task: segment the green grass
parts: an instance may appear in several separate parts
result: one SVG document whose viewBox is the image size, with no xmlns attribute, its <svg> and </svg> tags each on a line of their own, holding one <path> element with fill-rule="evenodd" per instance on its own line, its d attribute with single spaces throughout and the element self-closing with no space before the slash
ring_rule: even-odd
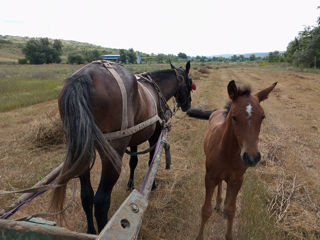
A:
<svg viewBox="0 0 320 240">
<path fill-rule="evenodd" d="M 79 65 L 61 65 L 53 64 L 51 65 L 0 65 L 0 112 L 6 111 L 12 109 L 30 105 L 53 99 L 57 97 L 61 89 L 64 80 L 80 67 Z"/>
<path fill-rule="evenodd" d="M 275 224 L 275 220 L 271 217 L 267 210 L 267 204 L 268 198 L 266 190 L 263 184 L 259 180 L 256 174 L 250 169 L 246 174 L 243 186 L 242 187 L 241 210 L 239 218 L 239 240 L 261 240 L 270 239 L 274 240 L 291 239 L 286 236 L 284 232 L 277 228 Z"/>
<path fill-rule="evenodd" d="M 78 69 L 82 67 L 82 65 L 54 64 L 34 65 L 0 64 L 0 112 L 22 107 L 50 100 L 57 98 L 63 84 L 63 81 Z M 135 65 L 126 65 L 127 68 L 133 72 L 146 72 L 170 68 L 169 64 L 137 64 Z"/>
</svg>

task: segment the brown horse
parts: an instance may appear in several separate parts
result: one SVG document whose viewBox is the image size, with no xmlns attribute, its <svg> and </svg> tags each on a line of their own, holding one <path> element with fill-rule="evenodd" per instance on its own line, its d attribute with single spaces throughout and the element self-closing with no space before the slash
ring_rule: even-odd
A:
<svg viewBox="0 0 320 240">
<path fill-rule="evenodd" d="M 67 151 L 62 170 L 57 179 L 58 187 L 53 191 L 52 207 L 58 210 L 62 209 L 66 190 L 66 184 L 71 178 L 80 177 L 82 205 L 86 215 L 88 226 L 87 233 L 96 233 L 93 221 L 93 206 L 99 233 L 107 222 L 108 211 L 110 206 L 111 192 L 120 174 L 122 157 L 127 147 L 135 147 L 147 140 L 152 144 L 158 138 L 161 127 L 160 120 L 151 124 L 135 133 L 106 140 L 104 134 L 120 133 L 158 115 L 164 123 L 167 119 L 169 110 L 165 102 L 174 96 L 178 104 L 184 112 L 190 108 L 191 102 L 192 81 L 188 75 L 190 68 L 190 61 L 186 65 L 186 69 L 171 67 L 173 69 L 152 72 L 142 75 L 142 80 L 138 82 L 134 75 L 123 66 L 115 63 L 96 61 L 86 66 L 67 79 L 61 92 L 58 101 L 60 114 L 62 119 L 67 141 Z M 95 196 L 90 181 L 90 171 L 95 159 L 96 149 L 100 156 L 102 163 L 101 179 Z M 120 84 L 116 76 L 121 78 Z"/>
<path fill-rule="evenodd" d="M 206 167 L 205 184 L 206 192 L 205 201 L 202 210 L 202 219 L 197 240 L 203 239 L 203 232 L 206 223 L 212 213 L 212 207 L 211 203 L 214 190 L 218 184 L 218 189 L 215 209 L 219 211 L 222 200 L 221 195 L 221 185 L 223 179 L 227 184 L 226 197 L 224 203 L 224 213 L 227 219 L 227 225 L 226 240 L 232 240 L 232 228 L 236 207 L 236 199 L 243 181 L 243 175 L 248 167 L 254 166 L 259 162 L 261 155 L 258 149 L 258 138 L 262 121 L 265 117 L 264 112 L 259 103 L 266 99 L 277 83 L 253 95 L 250 92 L 250 87 L 242 88 L 237 88 L 235 81 L 230 81 L 227 88 L 231 102 L 229 102 L 224 110 L 208 111 L 204 111 L 197 109 L 191 109 L 187 112 L 189 116 L 204 119 L 209 119 L 209 125 L 204 138 L 204 150 L 206 157 Z"/>
</svg>

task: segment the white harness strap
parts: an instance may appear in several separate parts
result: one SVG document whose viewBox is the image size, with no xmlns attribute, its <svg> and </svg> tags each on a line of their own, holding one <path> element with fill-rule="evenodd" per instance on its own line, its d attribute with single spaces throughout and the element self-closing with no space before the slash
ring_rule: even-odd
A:
<svg viewBox="0 0 320 240">
<path fill-rule="evenodd" d="M 147 91 L 153 101 L 155 109 L 155 115 L 149 119 L 138 124 L 132 127 L 128 128 L 128 124 L 127 103 L 127 94 L 126 89 L 122 80 L 118 73 L 116 72 L 108 61 L 95 61 L 98 62 L 102 62 L 104 65 L 110 72 L 114 77 L 119 87 L 121 92 L 123 105 L 122 112 L 122 119 L 121 130 L 113 132 L 103 134 L 105 139 L 106 140 L 110 141 L 111 140 L 117 139 L 125 137 L 132 135 L 141 130 L 158 122 L 162 125 L 162 121 L 161 119 L 158 115 L 157 106 L 156 102 L 153 96 L 147 87 L 145 87 L 142 83 L 138 82 L 143 89 Z"/>
<path fill-rule="evenodd" d="M 139 81 L 137 81 L 140 86 L 147 92 L 153 101 L 154 105 L 155 113 L 153 114 L 157 114 L 158 113 L 157 106 L 156 102 L 153 96 L 147 87 L 146 87 Z"/>
<path fill-rule="evenodd" d="M 127 94 L 126 89 L 124 85 L 123 81 L 119 75 L 114 69 L 108 61 L 103 61 L 104 66 L 109 70 L 116 80 L 117 83 L 120 89 L 122 97 L 122 105 L 123 103 L 122 112 L 122 117 L 121 130 L 127 129 L 128 125 L 127 106 Z"/>
<path fill-rule="evenodd" d="M 117 139 L 125 137 L 132 135 L 137 132 L 159 121 L 161 124 L 162 122 L 162 121 L 158 115 L 156 115 L 151 118 L 132 127 L 128 128 L 127 129 L 109 133 L 105 133 L 104 136 L 105 139 L 110 141 L 111 140 Z"/>
</svg>

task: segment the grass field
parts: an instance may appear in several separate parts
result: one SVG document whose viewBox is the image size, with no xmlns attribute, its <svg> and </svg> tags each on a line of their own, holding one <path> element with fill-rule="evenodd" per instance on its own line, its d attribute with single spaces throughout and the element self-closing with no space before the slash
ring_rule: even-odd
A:
<svg viewBox="0 0 320 240">
<path fill-rule="evenodd" d="M 260 150 L 263 158 L 257 167 L 248 169 L 242 190 L 237 202 L 238 206 L 234 227 L 235 239 L 247 240 L 282 239 L 320 239 L 320 163 L 320 103 L 319 99 L 320 85 L 320 75 L 312 73 L 305 73 L 273 68 L 268 66 L 263 68 L 255 67 L 222 65 L 218 66 L 199 66 L 192 66 L 192 75 L 197 88 L 193 95 L 193 106 L 201 105 L 206 108 L 218 108 L 223 106 L 227 100 L 226 86 L 232 78 L 238 83 L 251 83 L 254 93 L 278 80 L 279 83 L 268 99 L 262 105 L 266 114 L 260 137 Z M 169 239 L 194 239 L 197 234 L 200 221 L 200 209 L 204 200 L 204 157 L 202 141 L 207 122 L 189 118 L 179 110 L 172 122 L 172 130 L 169 136 L 173 164 L 171 171 L 164 170 L 164 162 L 162 162 L 157 177 L 158 189 L 151 194 L 150 203 L 144 219 L 139 239 Z M 57 113 L 56 100 L 52 100 L 0 113 L 0 165 L 3 170 L 0 174 L 0 189 L 11 190 L 28 187 L 39 180 L 62 161 L 64 152 L 64 144 L 36 147 L 30 140 L 39 121 L 46 118 L 49 113 Z M 66 220 L 62 225 L 72 230 L 82 232 L 86 231 L 86 223 L 79 196 L 66 213 Z M 114 213 L 128 194 L 126 187 L 129 174 L 128 157 L 123 159 L 123 169 L 119 180 L 114 189 L 111 206 L 110 215 Z M 207 225 L 205 232 L 206 239 L 224 239 L 226 222 L 221 215 L 214 212 Z M 47 210 L 50 193 L 46 193 L 23 208 L 12 219 Z M 139 188 L 147 168 L 147 156 L 140 157 L 136 173 L 135 186 Z M 92 180 L 95 190 L 100 177 L 100 162 L 97 160 L 92 172 Z M 12 70 L 0 77 L 0 81 L 10 75 L 19 75 L 26 71 L 25 75 L 32 81 L 32 74 L 25 69 L 18 74 Z M 0 208 L 8 205 L 16 196 L 0 197 Z M 52 78 L 58 82 L 52 87 L 58 89 L 62 82 L 52 74 Z M 72 194 L 72 183 L 68 190 L 68 199 Z M 73 71 L 65 69 L 61 76 Z M 137 68 L 135 71 L 150 71 Z M 151 66 L 138 66 L 146 69 Z M 159 69 L 166 66 L 154 66 Z M 31 71 L 37 71 L 36 67 Z"/>
<path fill-rule="evenodd" d="M 63 81 L 78 69 L 80 69 L 83 65 L 54 64 L 32 65 L 8 65 L 0 64 L 0 112 L 22 107 L 58 98 L 57 97 L 62 87 Z M 129 69 L 134 72 L 145 72 L 169 68 L 169 64 L 157 64 L 149 65 L 147 64 L 141 65 L 135 64 L 137 65 L 128 65 Z"/>
</svg>

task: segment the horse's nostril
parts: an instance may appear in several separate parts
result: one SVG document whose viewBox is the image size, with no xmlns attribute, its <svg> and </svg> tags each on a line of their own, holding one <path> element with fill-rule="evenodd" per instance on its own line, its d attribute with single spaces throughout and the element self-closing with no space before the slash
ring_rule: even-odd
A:
<svg viewBox="0 0 320 240">
<path fill-rule="evenodd" d="M 259 162 L 261 158 L 261 155 L 259 151 L 256 156 L 252 156 L 250 155 L 246 152 L 244 152 L 242 156 L 242 160 L 244 161 L 245 165 L 250 166 L 254 166 L 258 163 L 256 162 Z"/>
</svg>

